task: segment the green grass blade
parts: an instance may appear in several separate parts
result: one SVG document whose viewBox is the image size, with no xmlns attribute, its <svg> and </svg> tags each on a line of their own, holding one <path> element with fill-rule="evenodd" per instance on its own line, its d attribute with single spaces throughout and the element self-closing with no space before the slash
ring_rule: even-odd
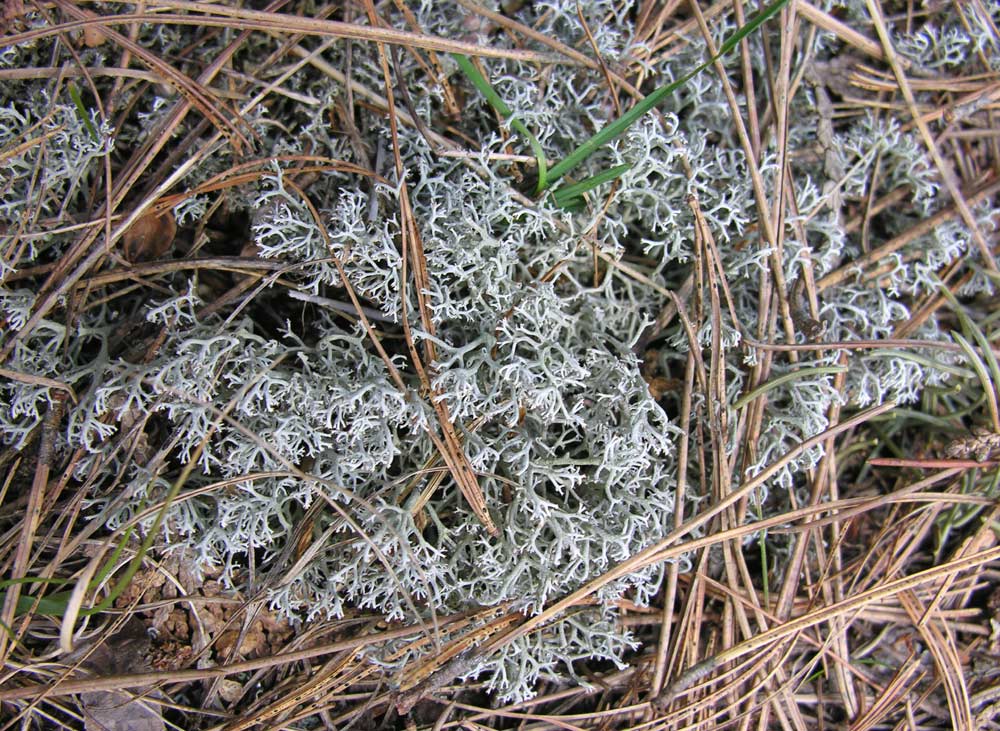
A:
<svg viewBox="0 0 1000 731">
<path fill-rule="evenodd" d="M 972 337 L 974 327 L 972 322 L 965 310 L 952 293 L 942 282 L 938 281 L 937 289 L 942 296 L 948 301 L 951 308 L 958 318 L 962 328 L 963 334 L 968 338 Z"/>
<path fill-rule="evenodd" d="M 873 350 L 864 357 L 868 359 L 883 358 L 898 358 L 911 361 L 927 368 L 950 374 L 958 378 L 967 379 L 973 379 L 977 376 L 973 370 L 954 365 L 944 363 L 915 352 L 892 349 Z"/>
<path fill-rule="evenodd" d="M 766 542 L 766 531 L 761 531 L 758 535 L 758 539 L 761 562 L 761 581 L 764 600 L 764 606 L 770 606 L 769 573 L 769 567 Z"/>
<path fill-rule="evenodd" d="M 164 498 L 162 507 L 157 512 L 150 528 L 132 559 L 128 564 L 122 576 L 102 600 L 94 606 L 80 610 L 80 616 L 89 616 L 106 611 L 129 585 L 143 563 L 146 554 L 152 546 L 170 507 L 189 477 L 207 442 L 216 429 L 214 424 L 198 445 L 193 455 L 184 466 L 178 478 L 170 488 Z M 102 583 L 114 566 L 125 547 L 134 526 L 130 526 L 95 580 Z"/>
<path fill-rule="evenodd" d="M 995 387 L 990 377 L 987 367 L 969 341 L 955 330 L 950 333 L 957 344 L 961 347 L 980 382 L 986 399 L 986 403 L 991 416 L 991 420 L 994 425 L 1000 423 L 1000 411 L 998 407 Z"/>
<path fill-rule="evenodd" d="M 513 116 L 514 112 L 503 100 L 485 77 L 481 74 L 476 66 L 465 56 L 458 54 L 452 54 L 459 67 L 488 102 L 510 125 L 513 129 L 527 140 L 537 161 L 538 173 L 538 180 L 537 191 L 541 192 L 548 187 L 546 160 L 540 142 L 520 120 Z"/>
<path fill-rule="evenodd" d="M 996 432 L 1000 432 L 1000 413 L 997 406 L 997 386 L 1000 382 L 1000 365 L 988 340 L 980 328 L 972 322 L 972 332 L 977 344 L 984 355 L 992 380 L 986 380 L 991 389 L 987 394 L 993 420 L 993 427 Z"/>
<path fill-rule="evenodd" d="M 737 44 L 778 12 L 789 0 L 776 0 L 752 18 L 724 42 L 717 54 L 681 78 L 653 92 L 618 119 L 610 123 L 578 147 L 563 160 L 555 165 L 549 170 L 548 185 L 552 185 L 557 180 L 572 170 L 595 151 L 622 134 L 640 118 L 692 78 L 706 69 L 722 56 L 735 48 Z"/>
<path fill-rule="evenodd" d="M 586 208 L 586 200 L 582 197 L 577 197 L 566 200 L 566 201 L 558 205 L 563 209 L 572 212 L 580 212 Z"/>
<path fill-rule="evenodd" d="M 71 81 L 67 83 L 67 89 L 82 122 L 95 143 L 100 141 L 99 136 L 91 121 L 90 116 L 74 83 Z"/>
<path fill-rule="evenodd" d="M 222 419 L 226 417 L 237 401 L 257 379 L 245 385 L 230 401 L 221 416 L 211 424 L 184 465 L 177 479 L 171 486 L 164 497 L 162 505 L 156 513 L 153 521 L 133 558 L 127 565 L 123 575 L 99 603 L 91 607 L 81 609 L 79 613 L 82 617 L 101 613 L 109 609 L 130 584 L 145 559 L 146 554 L 153 545 L 171 506 L 195 468 L 207 444 L 216 431 Z M 123 538 L 95 580 L 101 582 L 109 575 L 125 547 L 134 525 L 128 528 Z M 278 364 L 288 353 L 278 356 L 272 365 Z"/>
<path fill-rule="evenodd" d="M 988 338 L 982 330 L 969 316 L 950 290 L 941 283 L 938 287 L 940 293 L 945 297 L 958 317 L 965 335 L 967 339 L 975 340 L 985 358 L 985 364 L 989 370 L 988 376 L 973 365 L 982 382 L 989 409 L 994 430 L 1000 433 L 1000 413 L 997 402 L 997 384 L 1000 384 L 1000 366 Z M 972 352 L 978 360 L 978 355 Z"/>
<path fill-rule="evenodd" d="M 66 606 L 73 592 L 63 591 L 39 598 L 32 596 L 19 596 L 14 615 L 18 616 L 32 612 L 39 615 L 61 617 L 65 614 Z"/>
<path fill-rule="evenodd" d="M 0 581 L 0 589 L 5 589 L 13 585 L 38 584 L 65 584 L 69 582 L 63 579 L 51 578 L 29 577 L 24 577 L 16 579 L 8 579 Z"/>
<path fill-rule="evenodd" d="M 40 598 L 36 596 L 26 595 L 19 596 L 15 611 L 15 616 L 19 616 L 32 611 L 37 614 L 48 616 L 63 616 L 72 591 L 61 591 Z M 129 526 L 122 539 L 110 558 L 90 583 L 90 588 L 94 589 L 101 584 L 113 568 L 125 547 L 135 526 Z M 52 578 L 25 577 L 18 579 L 11 579 L 0 581 L 0 590 L 15 584 L 47 584 L 64 585 L 70 582 L 64 579 Z M 80 614 L 87 615 L 96 612 L 91 609 L 83 609 Z M 0 593 L 0 602 L 7 595 Z"/>
<path fill-rule="evenodd" d="M 20 616 L 34 609 L 36 613 L 51 616 L 62 616 L 70 592 L 60 592 L 46 597 L 39 598 L 31 595 L 19 595 L 15 610 L 15 616 Z M 24 577 L 17 579 L 9 579 L 0 581 L 0 590 L 16 584 L 20 585 L 29 584 L 53 584 L 60 585 L 69 583 L 65 580 L 54 578 Z M 0 597 L 0 603 L 6 600 L 6 591 Z"/>
<path fill-rule="evenodd" d="M 806 377 L 832 375 L 848 371 L 846 366 L 821 366 L 819 367 L 805 368 L 782 375 L 757 387 L 734 402 L 732 408 L 737 411 L 764 394 L 786 383 Z"/>
<path fill-rule="evenodd" d="M 572 203 L 573 199 L 580 198 L 586 193 L 602 184 L 616 179 L 630 169 L 631 164 L 622 164 L 601 172 L 576 183 L 564 186 L 553 192 L 553 197 L 557 205 L 561 207 L 566 207 L 565 203 Z"/>
<path fill-rule="evenodd" d="M 643 99 L 618 119 L 610 123 L 593 136 L 584 142 L 565 158 L 550 169 L 548 181 L 550 185 L 569 172 L 582 162 L 594 152 L 622 134 L 638 119 L 655 107 L 665 98 L 696 75 L 703 67 L 699 67 L 678 80 L 658 89 Z"/>
<path fill-rule="evenodd" d="M 131 525 L 126 530 L 122 538 L 109 558 L 104 565 L 91 582 L 91 591 L 101 585 L 113 569 L 128 543 L 135 526 Z M 80 612 L 82 616 L 98 613 L 99 609 L 95 607 L 82 609 Z M 144 499 L 140 506 L 140 513 L 145 504 Z"/>
</svg>

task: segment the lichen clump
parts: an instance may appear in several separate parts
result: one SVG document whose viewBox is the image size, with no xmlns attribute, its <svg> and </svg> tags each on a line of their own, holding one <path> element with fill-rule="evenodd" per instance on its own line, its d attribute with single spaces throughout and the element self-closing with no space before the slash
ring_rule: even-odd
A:
<svg viewBox="0 0 1000 731">
<path fill-rule="evenodd" d="M 65 88 L 40 81 L 5 83 L 0 91 L 0 149 L 9 150 L 33 135 L 45 140 L 0 160 L 0 282 L 4 345 L 17 337 L 5 368 L 66 383 L 81 396 L 68 410 L 59 448 L 85 450 L 75 477 L 89 485 L 87 514 L 114 528 L 162 496 L 182 465 L 199 453 L 197 469 L 165 522 L 163 549 L 190 549 L 232 586 L 246 586 L 250 559 L 273 607 L 305 621 L 363 608 L 397 620 L 500 604 L 534 612 L 664 537 L 673 525 L 677 474 L 677 405 L 670 394 L 657 403 L 641 373 L 641 358 L 657 358 L 662 370 L 681 369 L 690 346 L 682 325 L 674 320 L 652 356 L 635 348 L 666 303 L 660 289 L 680 289 L 697 254 L 690 196 L 696 196 L 720 251 L 738 322 L 724 311 L 730 400 L 746 386 L 741 332 L 756 333 L 760 276 L 770 254 L 751 234 L 757 215 L 749 168 L 775 181 L 776 154 L 766 139 L 758 160 L 749 162 L 735 137 L 722 86 L 710 72 L 696 78 L 578 171 L 580 177 L 623 162 L 631 165 L 609 200 L 574 213 L 520 195 L 516 180 L 532 170 L 503 156 L 525 146 L 509 137 L 448 58 L 440 56 L 443 75 L 467 96 L 460 119 L 445 120 L 482 144 L 467 157 L 447 155 L 410 124 L 397 130 L 404 178 L 397 178 L 386 115 L 362 110 L 343 133 L 333 131 L 348 90 L 314 65 L 305 64 L 280 81 L 281 94 L 243 109 L 260 175 L 222 192 L 195 191 L 199 185 L 244 160 L 217 143 L 170 191 L 193 191 L 174 205 L 182 233 L 172 252 L 177 259 L 244 254 L 270 266 L 230 304 L 212 305 L 247 274 L 218 275 L 182 266 L 138 290 L 125 278 L 70 291 L 29 331 L 24 328 L 40 300 L 41 273 L 18 278 L 34 266 L 57 262 L 82 236 L 70 223 L 91 220 L 103 201 L 104 161 L 119 166 L 181 99 L 141 85 L 120 92 L 134 115 L 115 122 L 89 110 L 86 122 Z M 790 283 L 807 259 L 818 278 L 862 254 L 858 237 L 843 228 L 843 207 L 867 197 L 873 166 L 881 165 L 880 192 L 907 185 L 924 215 L 943 203 L 920 142 L 891 121 L 862 118 L 843 121 L 822 141 L 821 87 L 803 83 L 792 101 L 790 139 L 797 148 L 822 151 L 792 160 L 800 219 L 788 218 L 781 259 Z M 621 598 L 644 605 L 658 589 L 661 571 L 653 566 L 604 588 L 598 605 L 511 644 L 476 669 L 503 699 L 529 697 L 538 678 L 570 673 L 579 657 L 620 661 L 634 640 L 615 620 Z M 830 404 L 910 398 L 944 376 L 926 362 L 899 357 L 853 357 L 846 392 L 835 391 L 828 375 L 792 381 L 773 392 L 750 475 L 826 425 Z M 484 64 L 498 92 L 556 161 L 615 115 L 600 71 L 491 59 Z M 880 288 L 857 276 L 824 293 L 819 312 L 830 340 L 883 338 L 907 314 L 907 297 L 933 284 L 933 270 L 970 251 L 968 231 L 950 222 L 899 248 Z M 590 2 L 583 7 L 602 57 L 616 70 L 646 64 L 647 78 L 665 84 L 704 60 L 704 43 L 695 37 L 665 59 L 632 41 L 622 3 Z M 7 446 L 22 447 L 44 417 L 56 392 L 42 380 L 4 381 L 0 431 Z M 490 537 L 448 473 L 432 437 L 441 432 L 434 400 L 445 404 L 499 533 Z M 426 128 L 436 129 L 447 110 L 442 90 L 409 53 L 401 53 L 398 71 Z M 516 19 L 572 46 L 583 37 L 574 1 L 528 3 Z M 405 180 L 428 274 L 426 291 L 402 274 L 400 183 Z M 978 47 L 955 39 L 956 24 L 912 36 L 905 47 L 934 67 Z M 413 7 L 417 24 L 427 33 L 456 38 L 470 32 L 464 14 L 442 2 Z M 354 94 L 377 95 L 384 86 L 376 47 L 355 42 L 350 52 Z M 165 59 L 189 45 L 197 28 L 144 27 L 140 39 Z M 795 490 L 823 453 L 817 448 L 791 463 L 762 490 Z M 867 246 L 876 247 L 909 225 L 914 209 L 883 212 Z M 66 51 L 45 40 L 0 55 L 8 69 Z M 389 360 L 380 355 L 349 304 L 342 273 L 360 298 Z M 236 52 L 240 64 L 269 56 L 279 41 L 257 33 Z M 236 240 L 195 236 L 212 217 L 245 222 Z M 295 573 L 288 549 L 308 514 L 314 539 Z M 404 321 L 418 353 L 433 342 L 425 389 L 405 341 Z M 329 163 L 308 176 L 299 170 L 303 159 L 349 161 L 372 171 L 368 177 Z M 347 43 L 333 43 L 320 55 L 332 68 L 345 68 Z M 820 60 L 836 56 L 839 41 L 820 32 L 814 50 Z M 498 46 L 511 41 L 487 23 L 478 40 Z M 718 42 L 737 27 L 727 15 L 712 26 Z M 755 35 L 750 56 L 764 75 L 763 48 Z M 103 49 L 83 49 L 83 62 L 101 66 Z M 228 40 L 224 35 L 197 51 L 208 59 Z M 641 280 L 612 264 L 624 256 Z M 833 352 L 813 365 L 836 365 L 841 354 Z M 918 335 L 941 337 L 932 319 Z M 190 114 L 180 132 L 190 134 L 198 121 Z M 701 347 L 711 343 L 710 328 L 697 333 Z M 420 317 L 420 294 L 433 327 Z M 121 266 L 106 257 L 102 272 Z"/>
</svg>

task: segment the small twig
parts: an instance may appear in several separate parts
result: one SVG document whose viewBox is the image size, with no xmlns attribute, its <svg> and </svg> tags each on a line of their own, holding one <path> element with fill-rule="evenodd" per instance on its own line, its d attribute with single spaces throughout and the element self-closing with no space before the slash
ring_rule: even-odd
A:
<svg viewBox="0 0 1000 731">
<path fill-rule="evenodd" d="M 108 34 L 111 26 L 153 22 L 164 25 L 172 24 L 230 28 L 242 30 L 279 31 L 326 37 L 411 46 L 424 49 L 484 57 L 503 58 L 531 63 L 594 67 L 596 63 L 581 54 L 558 54 L 487 46 L 390 28 L 305 17 L 289 14 L 254 10 L 205 2 L 192 2 L 184 0 L 149 0 L 146 4 L 150 12 L 89 17 L 7 36 L 4 42 L 12 46 L 25 44 L 31 41 L 89 27 L 100 27 Z M 157 8 L 185 11 L 189 14 L 166 12 L 151 12 Z"/>
<path fill-rule="evenodd" d="M 395 703 L 396 710 L 401 716 L 408 714 L 419 701 L 447 685 L 460 676 L 470 674 L 482 660 L 480 654 L 471 649 L 463 653 L 409 691 L 399 696 Z"/>
<path fill-rule="evenodd" d="M 433 339 L 424 339 L 425 367 L 416 348 L 406 311 L 406 288 L 408 265 L 412 265 L 419 316 L 426 332 L 433 337 L 435 329 L 427 299 L 430 285 L 421 237 L 414 219 L 404 174 L 399 142 L 396 109 L 387 55 L 383 44 L 379 43 L 378 47 L 385 87 L 399 195 L 403 260 L 401 296 L 402 310 L 401 317 L 406 343 L 423 389 L 430 398 L 441 432 L 440 437 L 431 426 L 426 433 L 440 453 L 462 495 L 477 518 L 491 536 L 495 537 L 500 534 L 490 515 L 475 472 L 455 431 L 447 404 L 432 386 L 427 367 L 437 360 Z M 379 20 L 372 1 L 367 0 L 366 9 L 372 25 L 378 25 Z"/>
<path fill-rule="evenodd" d="M 352 638 L 301 650 L 203 669 L 175 670 L 111 676 L 81 680 L 70 680 L 54 686 L 43 683 L 0 690 L 0 701 L 9 701 L 33 698 L 43 693 L 52 696 L 64 696 L 92 690 L 119 690 L 169 682 L 176 683 L 200 681 L 263 669 L 284 666 L 343 651 L 416 635 L 422 631 L 420 626 L 408 626 Z"/>
<path fill-rule="evenodd" d="M 288 295 L 290 298 L 315 304 L 349 314 L 357 314 L 357 310 L 353 304 L 303 292 L 289 288 Z M 388 323 L 395 323 L 394 319 L 386 316 L 373 308 L 362 305 L 361 309 L 368 318 L 372 320 Z"/>
<path fill-rule="evenodd" d="M 406 107 L 417 130 L 432 151 L 439 154 L 442 150 L 436 143 L 417 110 L 411 98 L 405 81 L 399 56 L 399 47 L 394 45 L 391 49 L 392 60 L 397 82 L 396 87 Z"/>
<path fill-rule="evenodd" d="M 867 37 L 811 4 L 806 0 L 799 0 L 796 7 L 798 14 L 818 27 L 837 36 L 840 40 L 867 55 L 879 60 L 885 60 L 886 57 L 882 47 L 875 41 Z M 907 68 L 910 63 L 906 62 Z"/>
<path fill-rule="evenodd" d="M 711 674 L 718 666 L 718 661 L 716 657 L 711 657 L 689 668 L 674 681 L 668 685 L 650 702 L 654 711 L 661 714 L 666 713 L 674 698 L 689 688 L 695 683 Z"/>
</svg>

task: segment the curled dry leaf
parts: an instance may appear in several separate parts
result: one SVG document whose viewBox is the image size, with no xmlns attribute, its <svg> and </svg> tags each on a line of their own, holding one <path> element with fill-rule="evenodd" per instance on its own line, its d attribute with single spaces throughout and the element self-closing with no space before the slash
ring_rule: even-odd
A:
<svg viewBox="0 0 1000 731">
<path fill-rule="evenodd" d="M 149 213 L 139 218 L 125 233 L 123 237 L 123 248 L 125 259 L 132 263 L 154 260 L 163 256 L 169 249 L 176 235 L 177 227 L 175 219 L 172 212 L 168 210 L 160 214 Z"/>
</svg>

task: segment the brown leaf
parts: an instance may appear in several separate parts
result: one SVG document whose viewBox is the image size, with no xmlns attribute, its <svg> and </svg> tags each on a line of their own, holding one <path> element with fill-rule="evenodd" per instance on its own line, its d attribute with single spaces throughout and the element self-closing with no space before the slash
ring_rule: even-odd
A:
<svg viewBox="0 0 1000 731">
<path fill-rule="evenodd" d="M 654 400 L 658 401 L 667 393 L 672 391 L 679 390 L 682 385 L 675 379 L 671 379 L 660 376 L 656 376 L 647 381 L 648 387 L 650 394 Z"/>
<path fill-rule="evenodd" d="M 172 212 L 168 210 L 158 215 L 154 213 L 149 213 L 139 218 L 125 233 L 123 237 L 123 250 L 126 260 L 132 263 L 154 260 L 163 256 L 170 248 L 176 234 L 177 228 L 176 222 Z"/>
<path fill-rule="evenodd" d="M 101 46 L 106 42 L 107 38 L 104 32 L 99 27 L 91 25 L 87 25 L 83 30 L 83 39 L 84 45 L 88 48 L 93 48 Z"/>
</svg>

